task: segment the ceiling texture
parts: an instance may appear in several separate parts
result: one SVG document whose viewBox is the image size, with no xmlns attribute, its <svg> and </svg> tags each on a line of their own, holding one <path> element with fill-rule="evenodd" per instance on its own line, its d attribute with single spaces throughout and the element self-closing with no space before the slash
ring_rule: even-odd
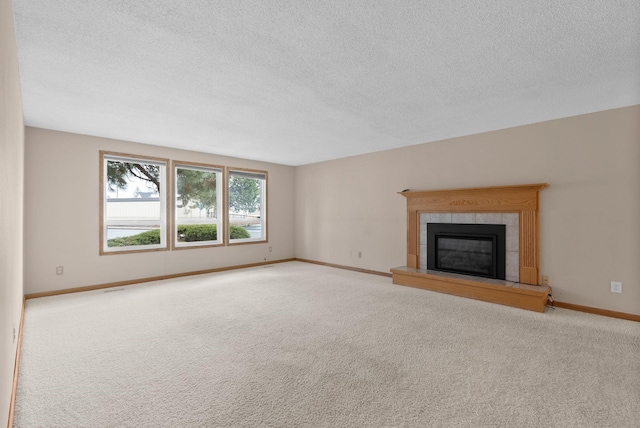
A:
<svg viewBox="0 0 640 428">
<path fill-rule="evenodd" d="M 423 0 L 236 0 L 13 0 L 25 121 L 30 126 L 292 165 L 306 164 L 621 107 L 640 104 L 640 0 L 495 0 L 491 1 Z"/>
</svg>

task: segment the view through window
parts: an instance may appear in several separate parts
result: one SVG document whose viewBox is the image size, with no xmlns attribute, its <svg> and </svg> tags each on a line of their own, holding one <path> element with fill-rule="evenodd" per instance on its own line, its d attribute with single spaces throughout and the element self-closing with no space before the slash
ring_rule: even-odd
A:
<svg viewBox="0 0 640 428">
<path fill-rule="evenodd" d="M 102 252 L 131 251 L 167 248 L 166 227 L 166 161 L 146 158 L 126 157 L 103 153 L 102 158 L 102 227 Z"/>
<path fill-rule="evenodd" d="M 171 248 L 176 249 L 267 241 L 267 172 L 237 168 L 227 168 L 227 181 L 225 186 L 224 167 L 200 163 L 173 161 L 169 169 L 170 160 L 101 151 L 101 165 L 100 254 L 169 249 L 169 229 L 173 237 Z M 168 205 L 167 183 L 171 183 L 172 203 Z"/>
<path fill-rule="evenodd" d="M 267 186 L 267 173 L 263 171 L 241 170 L 229 169 L 229 178 L 228 194 L 229 202 L 229 223 L 230 243 L 237 243 L 267 240 L 266 196 Z"/>
<path fill-rule="evenodd" d="M 174 163 L 175 191 L 175 229 L 174 234 L 176 247 L 187 247 L 192 246 L 215 245 L 223 242 L 221 196 L 222 180 L 222 168 L 215 166 Z"/>
</svg>

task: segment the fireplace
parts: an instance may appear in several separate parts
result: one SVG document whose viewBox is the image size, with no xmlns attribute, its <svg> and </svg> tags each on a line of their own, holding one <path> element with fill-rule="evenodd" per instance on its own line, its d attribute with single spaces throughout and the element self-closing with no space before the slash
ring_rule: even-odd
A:
<svg viewBox="0 0 640 428">
<path fill-rule="evenodd" d="M 505 225 L 489 224 L 463 224 L 441 223 L 427 223 L 427 248 L 431 249 L 427 254 L 427 269 L 446 272 L 450 272 L 505 280 L 506 247 L 505 242 Z"/>
<path fill-rule="evenodd" d="M 407 265 L 391 269 L 394 284 L 414 287 L 537 311 L 544 312 L 550 293 L 550 287 L 537 285 L 539 280 L 539 192 L 548 185 L 546 183 L 508 186 L 461 189 L 416 191 L 406 190 L 400 193 L 407 201 Z M 437 272 L 428 267 L 428 260 L 436 243 L 427 243 L 427 235 L 432 223 L 444 223 L 448 225 L 497 225 L 506 229 L 504 240 L 496 236 L 473 236 L 480 244 L 471 244 L 480 247 L 467 252 L 489 253 L 487 241 L 492 247 L 490 264 L 484 263 L 471 269 L 464 263 L 461 270 L 459 261 L 449 260 L 447 252 L 453 250 L 458 251 L 462 245 L 456 231 L 448 231 L 438 244 L 440 256 L 435 259 L 445 269 L 455 268 L 459 271 L 475 271 L 470 275 L 463 275 L 447 272 Z M 505 279 L 487 278 L 487 271 L 499 272 L 498 262 L 500 255 L 493 268 L 493 252 L 494 242 L 505 251 L 504 272 Z M 492 231 L 486 235 L 498 235 Z"/>
</svg>

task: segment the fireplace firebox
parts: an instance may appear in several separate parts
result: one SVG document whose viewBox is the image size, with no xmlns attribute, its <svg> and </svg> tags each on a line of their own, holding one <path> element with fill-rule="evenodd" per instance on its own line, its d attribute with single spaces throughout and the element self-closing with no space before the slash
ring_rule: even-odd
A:
<svg viewBox="0 0 640 428">
<path fill-rule="evenodd" d="M 506 259 L 505 246 L 505 225 L 489 224 L 463 224 L 441 223 L 427 223 L 427 268 L 433 270 L 463 274 L 504 280 Z"/>
</svg>

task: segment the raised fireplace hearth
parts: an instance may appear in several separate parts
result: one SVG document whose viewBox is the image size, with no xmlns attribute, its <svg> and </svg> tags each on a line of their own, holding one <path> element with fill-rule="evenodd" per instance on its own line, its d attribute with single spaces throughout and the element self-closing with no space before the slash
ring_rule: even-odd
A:
<svg viewBox="0 0 640 428">
<path fill-rule="evenodd" d="M 534 184 L 499 187 L 422 191 L 406 191 L 399 193 L 407 199 L 407 265 L 392 269 L 393 283 L 421 288 L 543 312 L 550 292 L 550 287 L 539 285 L 539 191 L 545 188 L 548 184 Z"/>
</svg>

